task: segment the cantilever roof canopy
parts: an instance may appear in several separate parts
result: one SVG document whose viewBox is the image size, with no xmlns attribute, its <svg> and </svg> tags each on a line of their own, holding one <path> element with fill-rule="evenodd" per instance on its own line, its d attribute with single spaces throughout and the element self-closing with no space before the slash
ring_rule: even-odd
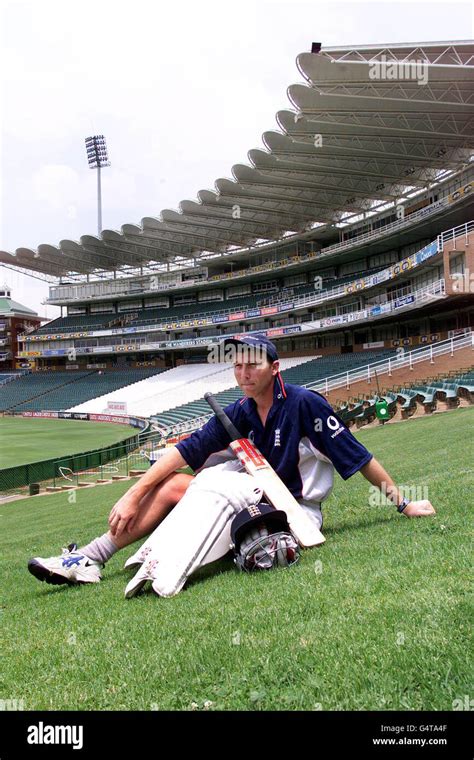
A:
<svg viewBox="0 0 474 760">
<path fill-rule="evenodd" d="M 183 200 L 178 211 L 164 209 L 157 218 L 144 217 L 140 225 L 125 223 L 119 232 L 104 229 L 100 238 L 84 234 L 79 242 L 63 239 L 58 247 L 42 243 L 36 251 L 20 247 L 13 255 L 0 250 L 0 262 L 54 277 L 178 263 L 232 253 L 264 242 L 278 242 L 321 225 L 331 225 L 388 203 L 395 202 L 433 183 L 445 172 L 461 170 L 470 161 L 474 146 L 474 41 L 461 41 L 330 48 L 323 48 L 317 53 L 300 53 L 296 63 L 306 82 L 289 86 L 288 95 L 292 108 L 276 113 L 279 130 L 263 133 L 264 148 L 248 151 L 250 165 L 237 164 L 232 167 L 233 180 L 217 178 L 214 191 L 200 190 L 197 201 Z"/>
</svg>

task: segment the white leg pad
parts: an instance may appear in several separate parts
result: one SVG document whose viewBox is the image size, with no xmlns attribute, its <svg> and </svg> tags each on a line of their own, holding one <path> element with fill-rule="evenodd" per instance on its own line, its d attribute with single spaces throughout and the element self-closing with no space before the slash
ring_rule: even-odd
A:
<svg viewBox="0 0 474 760">
<path fill-rule="evenodd" d="M 191 483 L 182 499 L 145 542 L 143 549 L 147 549 L 147 555 L 143 565 L 126 587 L 125 597 L 134 596 L 147 580 L 151 580 L 154 591 L 161 596 L 174 596 L 182 589 L 186 581 L 196 569 L 225 555 L 230 550 L 230 525 L 235 514 L 248 506 L 258 503 L 262 494 L 254 479 L 247 474 L 233 471 L 224 464 L 202 470 Z"/>
<path fill-rule="evenodd" d="M 239 461 L 235 459 L 208 466 L 200 471 L 195 479 L 200 478 L 200 484 L 207 482 L 203 478 L 203 473 L 211 471 L 213 483 L 219 483 L 222 487 L 222 478 L 221 473 L 238 472 L 246 474 L 242 466 Z M 124 565 L 124 569 L 137 568 L 145 562 L 149 556 L 155 541 L 155 534 L 151 533 L 144 543 L 127 559 Z M 227 553 L 230 542 L 230 528 L 229 528 L 227 541 L 227 534 L 224 530 L 222 535 L 216 542 L 216 546 L 211 549 L 201 562 L 201 566 L 208 564 L 222 557 Z M 161 525 L 168 520 L 172 513 L 171 513 Z M 235 511 L 239 511 L 238 503 Z M 174 513 L 177 506 L 173 510 Z"/>
</svg>

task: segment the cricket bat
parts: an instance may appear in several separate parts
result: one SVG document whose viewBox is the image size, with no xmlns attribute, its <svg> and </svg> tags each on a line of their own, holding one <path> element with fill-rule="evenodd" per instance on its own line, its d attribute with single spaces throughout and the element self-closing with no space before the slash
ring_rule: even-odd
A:
<svg viewBox="0 0 474 760">
<path fill-rule="evenodd" d="M 297 541 L 302 547 L 307 548 L 322 544 L 326 540 L 319 529 L 297 501 L 266 459 L 250 440 L 242 436 L 211 393 L 205 393 L 204 398 L 214 412 L 229 435 L 231 439 L 230 447 L 234 453 L 244 466 L 247 473 L 254 477 L 263 491 L 268 501 L 277 509 L 284 511 L 287 515 L 289 526 Z"/>
</svg>

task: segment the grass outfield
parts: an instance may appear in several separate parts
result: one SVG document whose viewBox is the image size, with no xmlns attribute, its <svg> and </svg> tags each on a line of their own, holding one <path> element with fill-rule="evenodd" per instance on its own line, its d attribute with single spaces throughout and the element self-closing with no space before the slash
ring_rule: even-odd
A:
<svg viewBox="0 0 474 760">
<path fill-rule="evenodd" d="M 70 420 L 14 417 L 0 417 L 0 469 L 2 469 L 50 458 L 59 457 L 91 450 L 117 442 L 133 434 L 133 430 L 130 426 L 121 424 Z"/>
<path fill-rule="evenodd" d="M 227 560 L 202 570 L 183 592 L 173 599 L 160 599 L 149 591 L 132 600 L 123 599 L 124 586 L 134 572 L 121 570 L 130 550 L 115 554 L 105 569 L 104 580 L 95 587 L 55 587 L 40 583 L 25 570 L 29 556 L 50 556 L 70 541 L 84 542 L 104 531 L 109 509 L 130 484 L 121 483 L 77 491 L 77 503 L 70 504 L 65 493 L 1 505 L 3 591 L 2 613 L 3 665 L 0 698 L 23 699 L 27 710 L 190 710 L 195 702 L 201 710 L 207 700 L 215 710 L 453 710 L 453 701 L 471 693 L 469 622 L 472 612 L 467 594 L 470 557 L 468 529 L 469 491 L 473 484 L 472 447 L 467 445 L 468 428 L 474 423 L 474 407 L 358 432 L 357 436 L 381 461 L 399 483 L 426 487 L 438 514 L 433 518 L 411 519 L 398 515 L 393 506 L 369 506 L 369 485 L 359 473 L 344 483 L 337 475 L 333 496 L 325 503 L 325 545 L 305 552 L 296 568 L 251 575 L 239 574 Z"/>
</svg>

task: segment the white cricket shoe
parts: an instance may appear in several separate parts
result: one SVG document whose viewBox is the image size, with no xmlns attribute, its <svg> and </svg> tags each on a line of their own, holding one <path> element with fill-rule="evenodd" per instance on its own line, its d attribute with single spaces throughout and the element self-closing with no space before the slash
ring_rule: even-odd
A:
<svg viewBox="0 0 474 760">
<path fill-rule="evenodd" d="M 127 569 L 130 568 L 137 567 L 143 564 L 148 556 L 152 550 L 151 547 L 144 544 L 130 557 L 126 561 L 123 567 Z"/>
<path fill-rule="evenodd" d="M 149 581 L 153 582 L 156 579 L 154 574 L 158 564 L 158 560 L 156 558 L 152 558 L 143 563 L 138 571 L 125 588 L 125 598 L 131 598 L 138 594 L 147 583 Z"/>
<path fill-rule="evenodd" d="M 98 583 L 101 579 L 101 574 L 100 569 L 103 565 L 78 552 L 76 544 L 70 544 L 67 548 L 63 548 L 61 556 L 46 558 L 37 557 L 29 560 L 28 565 L 28 571 L 39 580 L 55 585 L 64 584 L 73 585 L 87 583 Z"/>
</svg>

